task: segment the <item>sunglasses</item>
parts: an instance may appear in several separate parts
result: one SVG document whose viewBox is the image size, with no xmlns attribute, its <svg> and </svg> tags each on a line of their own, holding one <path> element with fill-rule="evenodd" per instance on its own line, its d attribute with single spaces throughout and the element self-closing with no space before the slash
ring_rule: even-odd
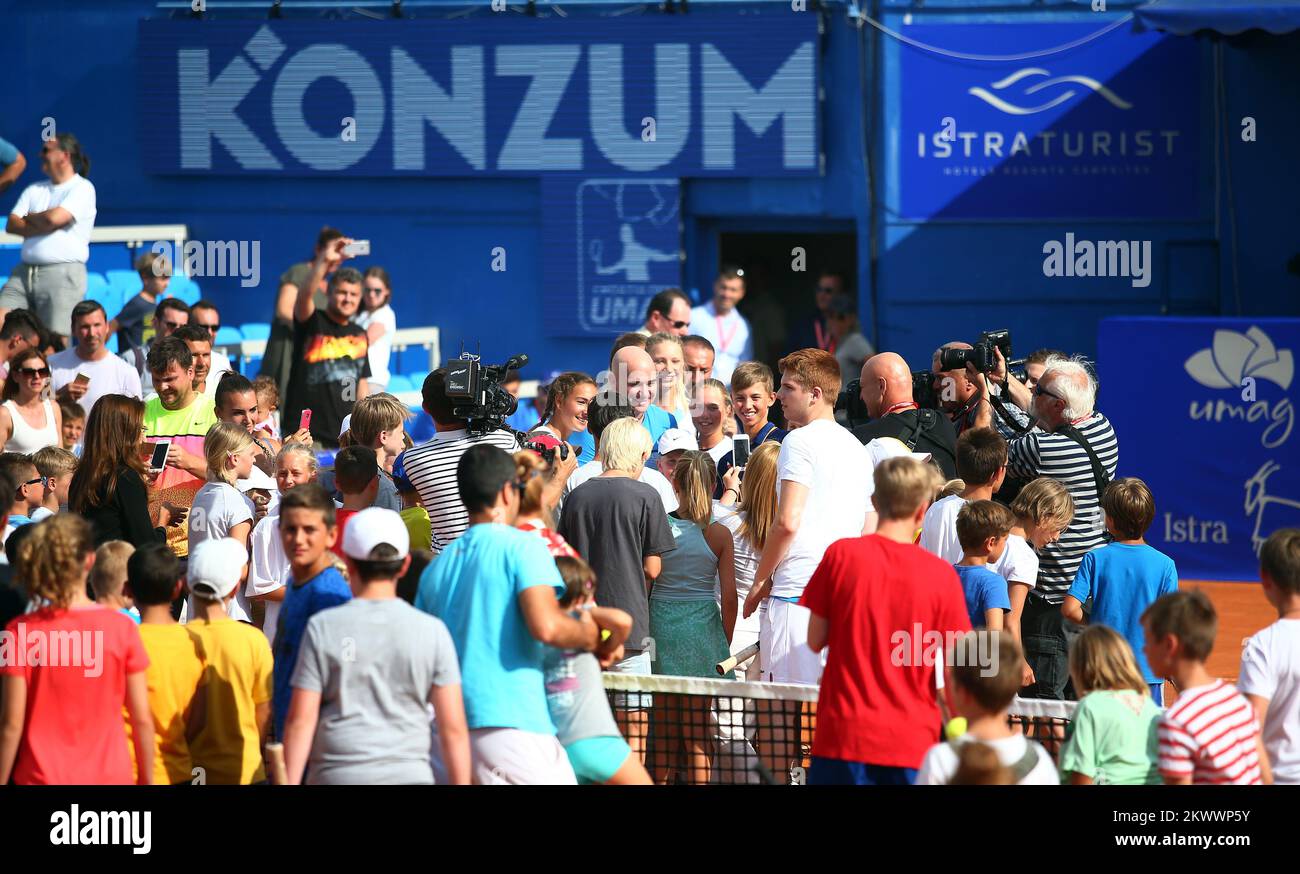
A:
<svg viewBox="0 0 1300 874">
<path fill-rule="evenodd" d="M 832 286 L 818 286 L 818 292 L 833 294 L 837 292 L 836 288 Z"/>
<path fill-rule="evenodd" d="M 682 329 L 688 327 L 690 321 L 672 321 L 670 324 L 676 329 Z"/>
<path fill-rule="evenodd" d="M 208 330 L 214 337 L 220 329 L 221 326 L 219 322 L 210 325 L 198 324 L 198 327 Z"/>
<path fill-rule="evenodd" d="M 1041 384 L 1036 384 L 1032 390 L 1032 395 L 1036 397 L 1039 396 L 1047 396 L 1064 401 L 1065 399 L 1058 395 L 1048 391 L 1042 388 Z"/>
<path fill-rule="evenodd" d="M 38 484 L 42 484 L 46 481 L 44 477 L 37 477 L 37 478 L 27 481 L 22 484 L 22 487 Z"/>
<path fill-rule="evenodd" d="M 163 320 L 163 324 L 168 328 L 173 331 L 177 330 L 181 327 L 185 326 L 185 323 L 176 322 L 167 320 Z"/>
<path fill-rule="evenodd" d="M 24 367 L 18 369 L 18 373 L 29 378 L 50 378 L 51 372 L 48 367 L 38 369 Z"/>
</svg>

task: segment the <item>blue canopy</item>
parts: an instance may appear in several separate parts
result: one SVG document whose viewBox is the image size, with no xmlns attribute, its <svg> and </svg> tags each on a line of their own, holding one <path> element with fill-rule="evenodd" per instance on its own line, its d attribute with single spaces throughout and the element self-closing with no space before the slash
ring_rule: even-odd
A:
<svg viewBox="0 0 1300 874">
<path fill-rule="evenodd" d="M 1221 34 L 1234 35 L 1250 29 L 1261 29 L 1274 34 L 1283 34 L 1300 29 L 1300 0 L 1153 0 L 1133 10 L 1137 29 L 1157 29 L 1180 35 L 1187 35 L 1203 30 L 1211 30 Z"/>
</svg>

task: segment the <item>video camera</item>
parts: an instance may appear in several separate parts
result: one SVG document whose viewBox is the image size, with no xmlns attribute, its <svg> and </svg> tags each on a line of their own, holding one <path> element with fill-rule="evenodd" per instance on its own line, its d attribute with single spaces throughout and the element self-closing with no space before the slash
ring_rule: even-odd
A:
<svg viewBox="0 0 1300 874">
<path fill-rule="evenodd" d="M 1011 336 L 1008 329 L 982 332 L 979 340 L 968 349 L 945 348 L 940 351 L 940 370 L 946 371 L 964 369 L 968 363 L 973 364 L 980 372 L 987 373 L 996 366 L 995 348 L 1001 350 L 1004 360 L 1010 362 L 1012 358 L 1011 345 Z"/>
<path fill-rule="evenodd" d="M 453 412 L 456 417 L 467 420 L 469 435 L 480 437 L 492 431 L 506 429 L 505 420 L 516 411 L 517 400 L 501 386 L 507 371 L 520 369 L 528 363 L 528 356 L 523 354 L 512 356 L 505 364 L 497 366 L 481 365 L 479 355 L 463 352 L 460 357 L 446 361 L 446 394 L 455 404 Z"/>
</svg>

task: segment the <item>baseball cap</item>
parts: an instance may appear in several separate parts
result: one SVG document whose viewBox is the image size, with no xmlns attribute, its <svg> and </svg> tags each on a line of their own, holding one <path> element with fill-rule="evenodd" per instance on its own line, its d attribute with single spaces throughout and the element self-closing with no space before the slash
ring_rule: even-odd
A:
<svg viewBox="0 0 1300 874">
<path fill-rule="evenodd" d="M 676 450 L 698 450 L 698 444 L 695 437 L 687 431 L 677 428 L 671 428 L 664 431 L 659 439 L 658 451 L 661 456 Z"/>
<path fill-rule="evenodd" d="M 254 465 L 248 477 L 237 481 L 237 487 L 240 493 L 255 489 L 263 489 L 275 492 L 278 488 L 276 481 L 260 468 Z"/>
<path fill-rule="evenodd" d="M 908 449 L 907 445 L 897 438 L 893 437 L 880 437 L 869 441 L 866 445 L 867 452 L 871 460 L 873 469 L 885 460 L 897 457 L 910 457 L 923 463 L 929 463 L 932 457 L 930 453 L 913 452 Z"/>
<path fill-rule="evenodd" d="M 545 449 L 555 450 L 561 445 L 561 441 L 553 435 L 545 432 L 539 432 L 528 435 L 527 442 L 539 446 Z"/>
<path fill-rule="evenodd" d="M 196 596 L 207 600 L 220 601 L 225 599 L 239 584 L 243 569 L 248 559 L 246 548 L 233 538 L 218 538 L 204 541 L 191 549 L 188 559 L 187 572 L 189 588 Z"/>
<path fill-rule="evenodd" d="M 409 555 L 409 533 L 399 513 L 383 508 L 371 507 L 358 512 L 349 518 L 344 529 L 342 550 L 348 557 L 362 561 L 371 560 L 372 551 L 381 544 L 386 544 L 397 550 L 396 560 Z"/>
</svg>

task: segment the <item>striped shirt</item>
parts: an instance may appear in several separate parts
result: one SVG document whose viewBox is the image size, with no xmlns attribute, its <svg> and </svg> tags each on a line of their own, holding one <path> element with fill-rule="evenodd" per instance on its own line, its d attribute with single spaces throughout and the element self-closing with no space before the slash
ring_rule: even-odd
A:
<svg viewBox="0 0 1300 874">
<path fill-rule="evenodd" d="M 1048 477 L 1060 481 L 1073 497 L 1075 516 L 1058 541 L 1041 549 L 1037 592 L 1053 605 L 1059 605 L 1072 584 L 1084 554 L 1108 542 L 1091 462 L 1082 446 L 1063 434 L 1034 431 L 1009 443 L 1008 475 L 1026 478 Z M 1109 478 L 1114 478 L 1118 463 L 1118 440 L 1106 416 L 1096 413 L 1092 417 L 1076 426 L 1098 457 Z"/>
<path fill-rule="evenodd" d="M 1160 772 L 1166 777 L 1191 777 L 1194 784 L 1224 784 L 1255 785 L 1261 783 L 1261 771 L 1256 740 L 1258 727 L 1252 707 L 1232 684 L 1217 680 L 1212 683 L 1182 691 L 1176 703 L 1161 718 L 1158 730 Z"/>
<path fill-rule="evenodd" d="M 464 429 L 437 432 L 432 439 L 401 454 L 394 465 L 394 477 L 401 489 L 412 487 L 417 491 L 430 518 L 432 534 L 431 551 L 436 556 L 468 528 L 468 513 L 459 496 L 456 472 L 460 457 L 475 445 L 484 444 L 496 446 L 512 454 L 518 449 L 514 435 L 504 431 L 493 431 L 482 437 L 472 439 Z"/>
</svg>

